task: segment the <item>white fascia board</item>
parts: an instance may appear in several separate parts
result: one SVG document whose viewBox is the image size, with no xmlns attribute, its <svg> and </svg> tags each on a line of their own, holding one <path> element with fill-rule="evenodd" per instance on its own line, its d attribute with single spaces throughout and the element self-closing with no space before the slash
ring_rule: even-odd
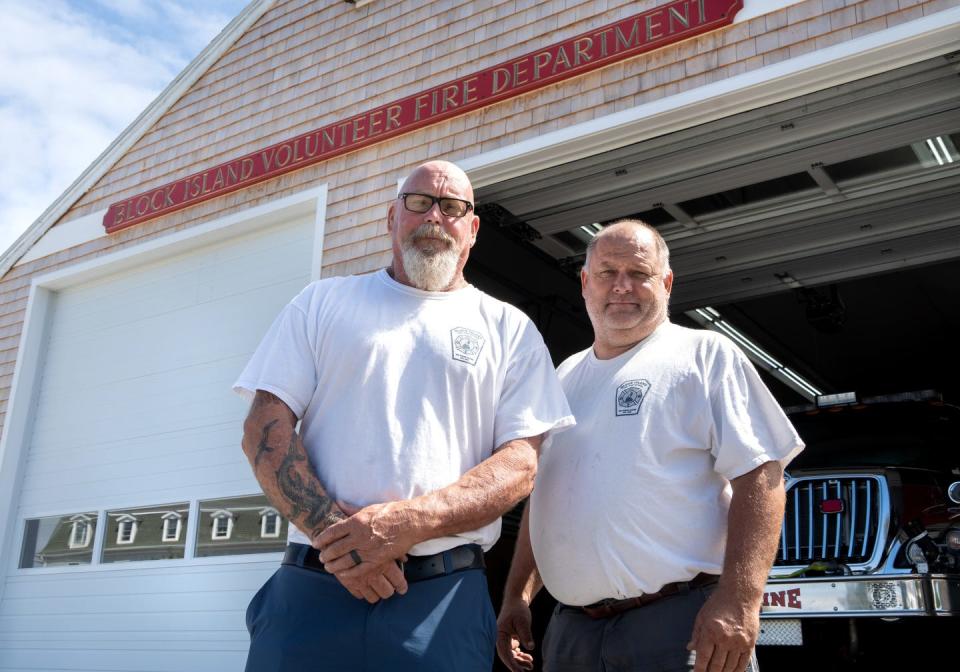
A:
<svg viewBox="0 0 960 672">
<path fill-rule="evenodd" d="M 276 0 L 253 0 L 221 32 L 102 153 L 40 216 L 0 257 L 0 279 L 4 276 L 25 253 L 91 188 L 96 184 L 137 141 L 196 83 L 273 4 Z"/>
<path fill-rule="evenodd" d="M 954 7 L 883 30 L 667 97 L 467 158 L 458 164 L 468 173 L 475 188 L 485 186 L 701 124 L 891 70 L 954 51 L 960 43 L 960 7 Z"/>
<path fill-rule="evenodd" d="M 107 235 L 103 226 L 102 220 L 108 210 L 104 209 L 88 215 L 59 224 L 48 229 L 27 251 L 14 265 L 14 267 L 96 239 Z"/>
<path fill-rule="evenodd" d="M 130 268 L 211 242 L 269 226 L 286 219 L 300 215 L 313 215 L 315 224 L 314 235 L 314 272 L 319 274 L 320 258 L 323 243 L 324 223 L 328 185 L 322 184 L 285 197 L 264 203 L 257 206 L 229 214 L 218 219 L 175 232 L 92 259 L 61 268 L 33 278 L 33 285 L 51 290 L 59 290 L 110 273 L 114 273 Z"/>
<path fill-rule="evenodd" d="M 741 23 L 759 16 L 771 13 L 804 1 L 805 0 L 744 0 L 743 9 L 735 16 L 734 24 Z"/>
</svg>

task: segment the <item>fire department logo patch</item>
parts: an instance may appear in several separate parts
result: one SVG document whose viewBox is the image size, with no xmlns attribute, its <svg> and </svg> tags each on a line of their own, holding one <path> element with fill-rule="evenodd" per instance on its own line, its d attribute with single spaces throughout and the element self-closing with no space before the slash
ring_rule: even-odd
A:
<svg viewBox="0 0 960 672">
<path fill-rule="evenodd" d="M 475 331 L 461 327 L 455 327 L 451 331 L 452 356 L 455 360 L 475 365 L 482 350 L 485 342 L 483 335 Z"/>
<path fill-rule="evenodd" d="M 650 386 L 649 382 L 643 379 L 623 382 L 617 389 L 616 394 L 616 416 L 637 415 L 645 395 Z"/>
</svg>

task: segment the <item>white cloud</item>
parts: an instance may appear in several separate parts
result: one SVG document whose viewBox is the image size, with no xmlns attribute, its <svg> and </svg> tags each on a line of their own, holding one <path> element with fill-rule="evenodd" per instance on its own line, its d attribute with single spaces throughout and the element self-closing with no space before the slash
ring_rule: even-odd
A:
<svg viewBox="0 0 960 672">
<path fill-rule="evenodd" d="M 41 3 L 26 3 L 16 0 L 0 0 L 0 15 L 4 20 L 4 38 L 0 42 L 0 250 L 4 250 L 56 199 L 244 5 L 244 0 L 222 0 L 191 5 L 170 0 L 51 0 Z"/>
</svg>

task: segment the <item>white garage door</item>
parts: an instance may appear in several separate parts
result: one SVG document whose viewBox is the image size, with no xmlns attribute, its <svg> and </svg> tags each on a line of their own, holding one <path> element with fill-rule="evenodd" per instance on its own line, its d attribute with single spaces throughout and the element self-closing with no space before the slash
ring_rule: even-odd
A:
<svg viewBox="0 0 960 672">
<path fill-rule="evenodd" d="M 59 291 L 54 298 L 19 504 L 18 521 L 80 512 L 102 512 L 120 508 L 147 507 L 257 493 L 259 489 L 238 444 L 246 404 L 230 391 L 231 384 L 279 309 L 309 281 L 314 234 L 312 217 L 302 218 Z M 243 611 L 253 592 L 276 566 L 277 554 L 191 558 L 98 564 L 96 552 L 91 563 L 77 566 L 9 570 L 0 610 L 0 670 L 143 670 L 181 672 L 243 669 L 246 647 Z"/>
</svg>

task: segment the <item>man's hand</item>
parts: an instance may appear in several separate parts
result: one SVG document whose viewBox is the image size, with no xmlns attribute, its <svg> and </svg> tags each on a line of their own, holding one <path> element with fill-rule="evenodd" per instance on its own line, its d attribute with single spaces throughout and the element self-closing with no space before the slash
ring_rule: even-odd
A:
<svg viewBox="0 0 960 672">
<path fill-rule="evenodd" d="M 375 603 L 381 599 L 386 599 L 397 593 L 403 596 L 407 591 L 407 584 L 402 571 L 397 563 L 393 561 L 388 561 L 360 577 L 345 577 L 341 575 L 335 575 L 340 582 L 354 597 L 365 600 L 371 604 Z"/>
<path fill-rule="evenodd" d="M 320 557 L 326 570 L 341 579 L 355 579 L 373 573 L 381 566 L 399 559 L 404 559 L 407 552 L 417 541 L 411 533 L 410 522 L 405 514 L 402 502 L 390 502 L 358 508 L 339 502 L 339 507 L 351 517 L 326 528 L 313 542 L 320 551 Z M 357 563 L 354 556 L 359 556 L 361 563 Z"/>
<path fill-rule="evenodd" d="M 746 669 L 760 629 L 759 610 L 750 609 L 739 600 L 726 597 L 718 589 L 710 597 L 699 612 L 694 624 L 693 635 L 690 642 L 687 646 L 688 650 L 696 651 L 696 660 L 694 672 L 742 672 Z"/>
<path fill-rule="evenodd" d="M 528 650 L 534 649 L 534 641 L 531 630 L 532 617 L 530 609 L 526 602 L 521 599 L 504 600 L 497 622 L 497 640 L 496 645 L 498 656 L 505 666 L 513 672 L 520 672 L 533 669 L 533 657 L 521 649 L 521 645 Z"/>
</svg>

